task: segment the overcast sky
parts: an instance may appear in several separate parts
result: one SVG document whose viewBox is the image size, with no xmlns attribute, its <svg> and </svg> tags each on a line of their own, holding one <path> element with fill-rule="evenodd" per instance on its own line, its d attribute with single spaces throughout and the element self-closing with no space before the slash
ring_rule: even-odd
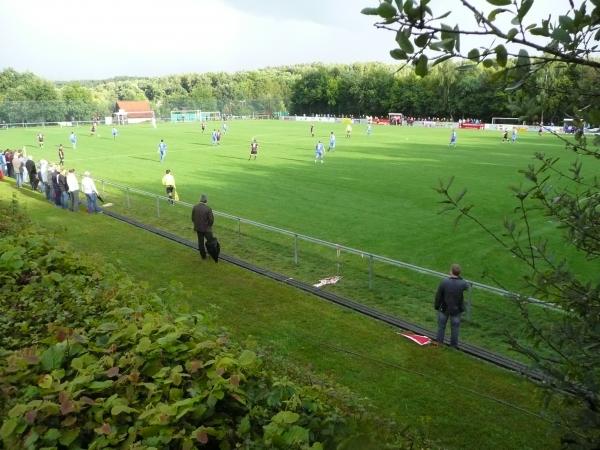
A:
<svg viewBox="0 0 600 450">
<path fill-rule="evenodd" d="M 360 11 L 364 6 L 377 6 L 378 0 L 176 0 L 172 1 L 150 0 L 0 0 L 0 69 L 11 67 L 19 71 L 29 71 L 51 80 L 100 79 L 118 76 L 156 76 L 186 72 L 233 71 L 289 64 L 316 62 L 353 62 L 376 61 L 393 62 L 388 54 L 394 43 L 394 34 L 373 28 L 374 17 L 361 16 Z M 541 9 L 555 14 L 565 12 L 568 0 L 539 0 L 533 13 L 539 16 Z M 457 0 L 434 0 L 432 4 L 450 10 Z M 456 14 L 447 19 L 449 23 L 466 23 L 469 17 Z"/>
</svg>

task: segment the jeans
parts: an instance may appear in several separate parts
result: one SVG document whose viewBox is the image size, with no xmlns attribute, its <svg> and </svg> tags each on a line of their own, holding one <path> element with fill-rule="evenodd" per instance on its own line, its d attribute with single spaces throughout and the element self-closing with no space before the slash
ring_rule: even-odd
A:
<svg viewBox="0 0 600 450">
<path fill-rule="evenodd" d="M 76 213 L 79 209 L 79 190 L 76 190 L 74 191 L 69 192 L 70 202 L 70 210 Z"/>
<path fill-rule="evenodd" d="M 19 172 L 18 172 L 14 175 L 16 175 L 16 185 L 18 188 L 22 187 L 23 183 L 23 173 Z"/>
<path fill-rule="evenodd" d="M 202 231 L 197 231 L 198 242 L 198 246 L 201 257 L 204 259 L 207 257 L 207 254 L 205 246 L 205 240 L 207 241 L 212 239 L 213 235 L 211 231 L 201 232 Z"/>
<path fill-rule="evenodd" d="M 436 341 L 443 343 L 445 334 L 446 325 L 449 318 L 451 323 L 451 334 L 450 345 L 454 347 L 458 346 L 459 329 L 460 327 L 461 314 L 449 315 L 443 312 L 438 311 L 438 329 Z"/>
<path fill-rule="evenodd" d="M 60 196 L 60 202 L 61 206 L 63 209 L 67 209 L 68 208 L 69 200 L 69 193 L 65 191 L 61 191 Z"/>
<path fill-rule="evenodd" d="M 84 194 L 86 195 L 87 205 L 87 209 L 88 213 L 95 213 L 101 211 L 101 210 L 97 205 L 97 194 L 94 192 L 90 194 Z"/>
</svg>

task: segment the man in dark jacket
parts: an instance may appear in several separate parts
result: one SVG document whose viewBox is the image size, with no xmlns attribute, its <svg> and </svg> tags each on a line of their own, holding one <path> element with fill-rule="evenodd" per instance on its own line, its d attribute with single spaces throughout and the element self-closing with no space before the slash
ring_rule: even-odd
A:
<svg viewBox="0 0 600 450">
<path fill-rule="evenodd" d="M 205 241 L 213 240 L 212 230 L 212 226 L 214 222 L 214 218 L 212 210 L 207 204 L 207 195 L 202 194 L 199 203 L 194 206 L 192 212 L 192 221 L 194 224 L 194 229 L 197 233 L 198 241 L 198 246 L 200 254 L 203 259 L 207 259 L 207 255 L 205 245 Z"/>
<path fill-rule="evenodd" d="M 434 306 L 438 313 L 438 329 L 436 341 L 443 344 L 446 326 L 448 319 L 451 321 L 451 336 L 450 345 L 453 347 L 458 347 L 458 340 L 461 315 L 464 310 L 464 299 L 463 294 L 469 287 L 468 283 L 460 277 L 461 271 L 461 267 L 457 263 L 451 266 L 450 276 L 442 281 L 439 286 L 435 298 Z"/>
<path fill-rule="evenodd" d="M 37 170 L 35 163 L 32 158 L 28 158 L 25 163 L 25 166 L 27 170 L 29 177 L 30 183 L 32 190 L 36 191 L 38 186 L 39 181 L 38 177 Z"/>
</svg>

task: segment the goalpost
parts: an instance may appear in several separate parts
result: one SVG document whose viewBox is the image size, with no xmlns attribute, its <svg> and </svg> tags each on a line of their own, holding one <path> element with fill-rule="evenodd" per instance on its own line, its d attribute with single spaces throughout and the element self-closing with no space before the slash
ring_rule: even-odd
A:
<svg viewBox="0 0 600 450">
<path fill-rule="evenodd" d="M 200 121 L 216 121 L 221 120 L 222 117 L 221 112 L 217 111 L 188 110 L 174 110 L 170 112 L 170 116 L 171 122 L 177 122 Z"/>
<path fill-rule="evenodd" d="M 491 123 L 496 126 L 496 129 L 501 130 L 507 130 L 510 128 L 520 125 L 520 118 L 510 117 L 493 117 Z"/>
</svg>

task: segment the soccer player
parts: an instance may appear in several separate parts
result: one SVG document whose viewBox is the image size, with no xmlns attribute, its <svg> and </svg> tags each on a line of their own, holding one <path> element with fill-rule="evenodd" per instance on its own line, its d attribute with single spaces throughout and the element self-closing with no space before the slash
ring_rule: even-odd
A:
<svg viewBox="0 0 600 450">
<path fill-rule="evenodd" d="M 69 139 L 71 143 L 72 147 L 72 149 L 76 149 L 77 143 L 77 138 L 74 132 L 71 132 Z"/>
<path fill-rule="evenodd" d="M 453 129 L 452 132 L 450 141 L 449 146 L 456 146 L 457 138 L 457 134 L 455 129 Z"/>
<path fill-rule="evenodd" d="M 511 143 L 515 143 L 517 139 L 517 130 L 518 129 L 514 128 L 512 129 L 511 142 Z"/>
<path fill-rule="evenodd" d="M 217 145 L 220 145 L 221 137 L 221 131 L 217 129 L 216 132 L 216 139 Z"/>
<path fill-rule="evenodd" d="M 217 145 L 217 133 L 216 129 L 214 129 L 211 135 L 212 146 L 213 145 Z"/>
<path fill-rule="evenodd" d="M 319 140 L 315 148 L 315 164 L 319 159 L 322 165 L 323 162 L 324 150 L 324 146 L 322 142 Z"/>
<path fill-rule="evenodd" d="M 114 128 L 113 126 L 112 131 L 113 140 L 116 140 L 117 134 L 118 136 L 118 131 L 115 126 Z"/>
<path fill-rule="evenodd" d="M 255 138 L 254 138 L 251 143 L 250 146 L 250 152 L 249 161 L 254 155 L 254 160 L 256 160 L 256 158 L 258 151 L 258 144 Z"/>
<path fill-rule="evenodd" d="M 503 134 L 502 142 L 508 142 L 508 130 L 505 130 Z"/>
<path fill-rule="evenodd" d="M 226 134 L 228 129 L 228 126 L 226 122 L 223 122 L 222 125 L 223 134 Z"/>
<path fill-rule="evenodd" d="M 331 131 L 329 139 L 329 144 L 328 151 L 335 151 L 336 142 L 336 138 L 333 132 L 334 131 Z"/>
<path fill-rule="evenodd" d="M 372 132 L 372 125 L 370 124 L 368 124 L 367 131 L 367 135 L 370 136 Z"/>
<path fill-rule="evenodd" d="M 351 137 L 352 128 L 351 124 L 348 124 L 346 128 L 346 137 L 349 138 Z"/>
<path fill-rule="evenodd" d="M 97 125 L 95 121 L 93 121 L 91 129 L 90 136 L 94 136 L 96 135 Z"/>
<path fill-rule="evenodd" d="M 314 137 L 314 124 L 311 124 L 310 129 L 311 137 Z"/>
<path fill-rule="evenodd" d="M 206 123 L 203 121 L 201 124 L 202 133 L 204 134 L 206 126 Z"/>
<path fill-rule="evenodd" d="M 43 149 L 44 145 L 44 135 L 42 133 L 38 133 L 37 138 L 38 144 L 40 149 Z"/>
<path fill-rule="evenodd" d="M 62 144 L 60 144 L 58 148 L 58 153 L 59 163 L 62 168 L 64 165 L 64 148 Z"/>
<path fill-rule="evenodd" d="M 158 152 L 160 156 L 160 162 L 162 163 L 166 155 L 167 149 L 167 145 L 162 138 L 158 146 Z"/>
<path fill-rule="evenodd" d="M 169 204 L 174 205 L 174 192 L 176 187 L 175 184 L 175 180 L 169 169 L 167 169 L 164 176 L 162 178 L 162 183 L 165 187 L 167 196 L 170 199 L 168 200 Z"/>
</svg>

